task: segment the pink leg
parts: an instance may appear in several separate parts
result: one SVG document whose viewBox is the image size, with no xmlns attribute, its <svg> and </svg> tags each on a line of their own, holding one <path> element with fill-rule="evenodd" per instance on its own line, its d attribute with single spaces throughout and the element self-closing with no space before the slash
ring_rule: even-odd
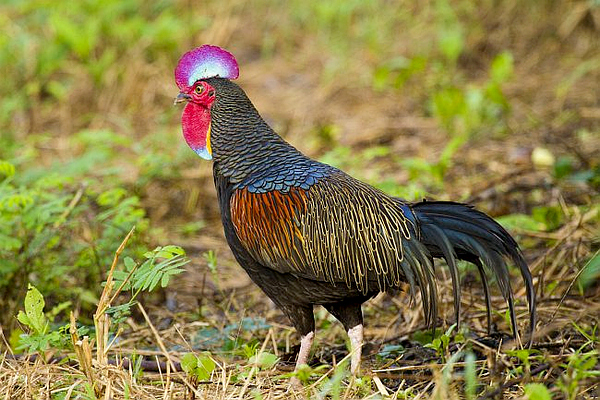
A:
<svg viewBox="0 0 600 400">
<path fill-rule="evenodd" d="M 300 348 L 295 368 L 297 371 L 302 364 L 308 364 L 310 352 L 314 339 L 314 331 L 312 331 L 307 334 L 301 337 Z M 299 379 L 294 376 L 290 380 L 291 385 L 297 389 L 301 389 L 302 385 Z"/>
<path fill-rule="evenodd" d="M 295 369 L 297 370 L 300 365 L 308 363 L 310 351 L 313 343 L 314 337 L 314 332 L 311 332 L 301 337 L 300 348 L 297 360 Z"/>
<path fill-rule="evenodd" d="M 353 375 L 357 375 L 359 371 L 360 367 L 361 358 L 363 342 L 363 325 L 359 324 L 348 330 L 348 335 L 350 340 L 352 353 L 351 358 L 351 372 Z"/>
</svg>

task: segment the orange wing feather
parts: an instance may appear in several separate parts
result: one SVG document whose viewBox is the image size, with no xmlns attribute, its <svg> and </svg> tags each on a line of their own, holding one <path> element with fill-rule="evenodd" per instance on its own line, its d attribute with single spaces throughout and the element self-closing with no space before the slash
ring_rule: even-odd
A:
<svg viewBox="0 0 600 400">
<path fill-rule="evenodd" d="M 302 189 L 294 188 L 287 193 L 276 191 L 264 193 L 251 193 L 246 189 L 242 189 L 235 192 L 231 199 L 230 205 L 232 222 L 238 237 L 247 250 L 255 257 L 269 264 L 275 262 L 289 271 L 299 271 L 302 263 L 301 258 L 303 238 L 300 223 L 300 215 L 306 213 L 306 192 Z"/>
</svg>

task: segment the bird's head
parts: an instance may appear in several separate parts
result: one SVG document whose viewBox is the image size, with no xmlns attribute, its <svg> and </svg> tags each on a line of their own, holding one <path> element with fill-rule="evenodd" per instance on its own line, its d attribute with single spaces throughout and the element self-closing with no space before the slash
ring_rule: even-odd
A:
<svg viewBox="0 0 600 400">
<path fill-rule="evenodd" d="M 174 103 L 187 102 L 182 117 L 182 126 L 184 138 L 190 147 L 201 157 L 208 160 L 212 159 L 212 152 L 210 139 L 211 129 L 210 123 L 211 119 L 211 108 L 215 100 L 216 94 L 215 88 L 208 83 L 207 79 L 214 78 L 236 79 L 239 74 L 239 67 L 233 55 L 220 47 L 209 45 L 203 45 L 186 53 L 181 57 L 175 70 L 175 79 L 180 91 Z"/>
</svg>

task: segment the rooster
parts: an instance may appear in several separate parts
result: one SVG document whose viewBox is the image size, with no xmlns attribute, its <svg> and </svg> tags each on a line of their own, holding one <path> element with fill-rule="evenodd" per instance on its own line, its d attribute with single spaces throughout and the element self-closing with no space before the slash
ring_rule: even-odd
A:
<svg viewBox="0 0 600 400">
<path fill-rule="evenodd" d="M 183 54 L 175 70 L 176 83 L 180 91 L 175 101 L 186 103 L 182 116 L 183 135 L 190 148 L 202 158 L 213 161 L 213 172 L 225 235 L 234 256 L 251 278 L 291 321 L 301 338 L 296 368 L 307 363 L 315 332 L 313 307 L 320 304 L 342 323 L 349 336 L 351 348 L 351 373 L 359 372 L 363 334 L 362 303 L 381 292 L 397 289 L 407 282 L 412 293 L 418 286 L 427 324 L 432 327 L 437 315 L 436 279 L 433 258 L 443 258 L 451 271 L 456 321 L 460 316 L 460 283 L 456 260 L 465 260 L 477 266 L 483 285 L 489 328 L 491 319 L 491 307 L 487 274 L 493 274 L 508 305 L 513 333 L 517 332 L 513 293 L 506 261 L 511 261 L 519 270 L 526 287 L 531 331 L 535 325 L 535 297 L 531 274 L 516 242 L 505 229 L 487 215 L 465 204 L 439 201 L 408 202 L 395 198 L 332 167 L 309 158 L 284 140 L 263 120 L 243 90 L 232 81 L 240 74 L 234 55 L 216 46 L 204 45 Z"/>
</svg>

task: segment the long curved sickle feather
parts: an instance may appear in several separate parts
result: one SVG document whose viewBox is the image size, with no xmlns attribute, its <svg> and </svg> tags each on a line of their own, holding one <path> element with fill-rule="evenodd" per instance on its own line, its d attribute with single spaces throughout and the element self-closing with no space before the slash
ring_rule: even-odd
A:
<svg viewBox="0 0 600 400">
<path fill-rule="evenodd" d="M 419 287 L 422 295 L 426 318 L 430 324 L 436 317 L 437 292 L 433 268 L 429 253 L 416 237 L 416 229 L 396 200 L 375 189 L 340 172 L 321 180 L 308 189 L 293 188 L 287 192 L 273 191 L 254 193 L 246 189 L 237 189 L 232 196 L 230 203 L 231 218 L 238 238 L 251 255 L 261 264 L 282 273 L 293 273 L 310 279 L 338 284 L 345 284 L 363 294 L 399 287 L 402 282 L 409 282 L 412 288 Z"/>
</svg>

